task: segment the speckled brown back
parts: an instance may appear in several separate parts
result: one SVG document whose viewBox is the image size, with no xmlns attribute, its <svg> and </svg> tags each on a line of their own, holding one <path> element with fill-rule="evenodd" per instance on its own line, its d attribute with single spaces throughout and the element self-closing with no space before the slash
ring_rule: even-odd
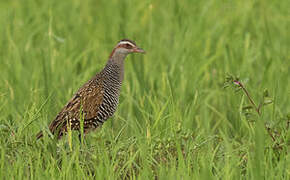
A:
<svg viewBox="0 0 290 180">
<path fill-rule="evenodd" d="M 73 97 L 65 106 L 60 112 L 55 119 L 50 125 L 49 128 L 52 133 L 55 134 L 59 131 L 58 138 L 60 138 L 63 134 L 63 133 L 67 131 L 67 121 L 69 124 L 72 130 L 78 130 L 80 127 L 80 123 L 81 111 L 83 114 L 84 120 L 89 119 L 96 117 L 100 106 L 103 102 L 104 92 L 103 88 L 104 78 L 102 74 L 99 74 L 82 86 Z M 90 125 L 84 121 L 84 130 L 90 128 Z"/>
</svg>

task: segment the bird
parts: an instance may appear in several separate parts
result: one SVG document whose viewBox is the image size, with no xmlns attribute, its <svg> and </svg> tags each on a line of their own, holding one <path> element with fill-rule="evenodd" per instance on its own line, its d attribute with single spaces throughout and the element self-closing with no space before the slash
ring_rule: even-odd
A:
<svg viewBox="0 0 290 180">
<path fill-rule="evenodd" d="M 68 129 L 72 130 L 81 131 L 85 134 L 101 126 L 108 118 L 112 117 L 116 110 L 119 103 L 120 90 L 124 77 L 124 61 L 127 55 L 133 53 L 146 53 L 142 48 L 138 47 L 134 41 L 127 39 L 121 39 L 113 49 L 104 68 L 83 85 L 77 91 L 64 107 L 61 110 L 50 124 L 48 128 L 55 138 L 60 139 L 68 132 Z M 43 131 L 41 131 L 35 136 L 38 140 L 43 137 Z"/>
</svg>

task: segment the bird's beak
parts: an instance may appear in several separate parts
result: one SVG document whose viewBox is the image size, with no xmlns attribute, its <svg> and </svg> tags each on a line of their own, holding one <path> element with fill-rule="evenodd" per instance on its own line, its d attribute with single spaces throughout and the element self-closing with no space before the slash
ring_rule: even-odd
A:
<svg viewBox="0 0 290 180">
<path fill-rule="evenodd" d="M 147 53 L 141 48 L 138 47 L 134 48 L 133 52 L 140 53 L 144 53 L 142 54 Z"/>
</svg>

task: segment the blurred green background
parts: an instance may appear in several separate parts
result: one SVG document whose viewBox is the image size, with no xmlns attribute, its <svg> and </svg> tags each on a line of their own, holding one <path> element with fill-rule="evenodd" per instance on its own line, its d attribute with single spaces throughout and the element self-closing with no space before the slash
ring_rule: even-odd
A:
<svg viewBox="0 0 290 180">
<path fill-rule="evenodd" d="M 0 0 L 0 7 L 0 152 L 0 179 L 60 179 L 182 179 L 289 179 L 290 173 L 289 143 L 290 95 L 290 11 L 290 0 L 271 1 L 269 0 L 219 1 L 210 0 L 206 1 L 188 0 L 170 1 L 96 0 L 47 1 L 35 0 Z M 67 137 L 58 142 L 46 136 L 43 141 L 35 141 L 35 134 L 42 129 L 47 130 L 47 126 L 80 86 L 103 68 L 113 47 L 122 38 L 132 39 L 141 47 L 147 51 L 146 55 L 131 55 L 127 57 L 125 67 L 125 78 L 122 88 L 119 107 L 114 117 L 107 121 L 101 129 L 87 136 L 84 144 L 80 144 L 75 133 L 72 144 L 67 143 Z M 248 105 L 249 101 L 241 91 L 236 93 L 231 89 L 222 89 L 227 72 L 239 77 L 257 104 L 262 100 L 263 91 L 267 89 L 273 101 L 270 105 L 264 107 L 260 117 L 253 111 L 244 112 L 243 107 Z M 275 138 L 274 142 L 265 129 L 265 123 Z"/>
</svg>

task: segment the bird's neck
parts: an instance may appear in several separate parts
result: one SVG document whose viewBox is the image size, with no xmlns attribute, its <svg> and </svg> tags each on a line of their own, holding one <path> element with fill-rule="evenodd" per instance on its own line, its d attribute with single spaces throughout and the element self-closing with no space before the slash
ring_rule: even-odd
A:
<svg viewBox="0 0 290 180">
<path fill-rule="evenodd" d="M 126 58 L 127 54 L 116 52 L 113 51 L 110 57 L 109 58 L 108 63 L 117 65 L 122 66 L 123 66 L 124 59 Z"/>
<path fill-rule="evenodd" d="M 121 82 L 123 81 L 124 75 L 124 61 L 127 55 L 128 54 L 118 53 L 113 53 L 110 57 L 108 61 L 104 70 L 107 71 L 109 79 L 110 78 L 116 78 Z"/>
</svg>

